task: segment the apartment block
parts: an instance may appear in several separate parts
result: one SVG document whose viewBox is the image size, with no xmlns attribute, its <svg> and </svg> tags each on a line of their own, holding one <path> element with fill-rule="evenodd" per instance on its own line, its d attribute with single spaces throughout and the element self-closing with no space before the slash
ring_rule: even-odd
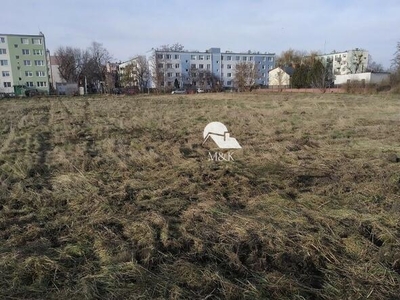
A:
<svg viewBox="0 0 400 300">
<path fill-rule="evenodd" d="M 366 72 L 368 65 L 368 51 L 357 48 L 353 50 L 349 50 L 342 52 L 334 52 L 327 54 L 321 55 L 319 56 L 326 67 L 328 65 L 332 70 L 332 75 L 341 75 L 354 74 Z"/>
<path fill-rule="evenodd" d="M 7 93 L 13 93 L 20 94 L 24 87 L 35 88 L 45 93 L 49 93 L 49 73 L 48 64 L 46 56 L 45 36 L 41 33 L 38 35 L 0 34 L 0 92 Z"/>
<path fill-rule="evenodd" d="M 211 48 L 203 52 L 195 51 L 168 51 L 156 50 L 154 54 L 156 58 L 156 66 L 157 70 L 162 72 L 163 81 L 162 85 L 168 88 L 173 88 L 176 80 L 182 88 L 187 85 L 194 86 L 200 86 L 205 83 L 202 79 L 206 73 L 211 74 L 218 78 L 221 84 L 225 88 L 234 88 L 235 68 L 238 63 L 247 62 L 255 64 L 258 72 L 258 76 L 256 84 L 261 85 L 268 85 L 268 71 L 274 68 L 275 62 L 275 53 L 245 52 L 246 53 L 226 51 L 222 53 L 220 48 Z"/>
</svg>

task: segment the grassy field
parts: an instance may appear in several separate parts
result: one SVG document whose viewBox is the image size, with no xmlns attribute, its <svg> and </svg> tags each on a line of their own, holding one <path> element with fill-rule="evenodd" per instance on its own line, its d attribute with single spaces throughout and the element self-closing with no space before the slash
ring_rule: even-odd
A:
<svg viewBox="0 0 400 300">
<path fill-rule="evenodd" d="M 0 299 L 400 299 L 400 98 L 394 95 L 296 94 L 250 94 L 222 93 L 215 94 L 113 97 L 55 98 L 8 100 L 0 101 Z M 235 151 L 233 163 L 208 161 L 208 149 L 202 147 L 204 127 L 211 121 L 222 121 L 244 149 Z"/>
</svg>

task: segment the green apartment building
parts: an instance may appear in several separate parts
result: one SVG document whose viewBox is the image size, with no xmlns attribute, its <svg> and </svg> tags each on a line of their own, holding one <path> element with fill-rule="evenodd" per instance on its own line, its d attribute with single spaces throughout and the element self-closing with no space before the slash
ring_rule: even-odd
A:
<svg viewBox="0 0 400 300">
<path fill-rule="evenodd" d="M 41 33 L 38 35 L 0 34 L 0 93 L 9 93 L 24 94 L 24 90 L 31 88 L 45 93 L 49 93 L 49 77 L 47 57 L 45 41 L 45 36 Z"/>
</svg>

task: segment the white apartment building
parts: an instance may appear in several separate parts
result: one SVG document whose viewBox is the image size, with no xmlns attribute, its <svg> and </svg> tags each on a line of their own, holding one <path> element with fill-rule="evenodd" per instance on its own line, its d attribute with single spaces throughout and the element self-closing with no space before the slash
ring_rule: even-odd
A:
<svg viewBox="0 0 400 300">
<path fill-rule="evenodd" d="M 366 71 L 368 66 L 368 51 L 357 48 L 355 49 L 342 52 L 335 52 L 328 54 L 320 55 L 320 57 L 325 66 L 329 64 L 332 66 L 332 75 L 342 75 L 362 73 Z"/>
</svg>

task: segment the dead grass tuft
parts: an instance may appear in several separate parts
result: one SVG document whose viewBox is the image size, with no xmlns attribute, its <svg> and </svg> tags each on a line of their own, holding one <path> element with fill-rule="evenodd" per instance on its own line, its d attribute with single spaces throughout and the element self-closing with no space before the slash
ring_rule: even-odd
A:
<svg viewBox="0 0 400 300">
<path fill-rule="evenodd" d="M 0 296 L 5 299 L 286 299 L 397 299 L 400 292 L 399 157 L 399 100 L 392 94 L 272 94 L 220 93 L 181 96 L 161 95 L 144 95 L 132 97 L 103 97 L 60 99 L 31 99 L 0 102 Z M 222 121 L 244 148 L 233 153 L 234 162 L 208 162 L 208 149 L 201 147 L 203 128 L 210 121 Z"/>
</svg>

